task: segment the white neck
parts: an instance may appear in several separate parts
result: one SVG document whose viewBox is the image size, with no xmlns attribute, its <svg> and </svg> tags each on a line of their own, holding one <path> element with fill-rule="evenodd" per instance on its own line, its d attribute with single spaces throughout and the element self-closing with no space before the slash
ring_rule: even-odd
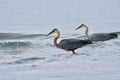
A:
<svg viewBox="0 0 120 80">
<path fill-rule="evenodd" d="M 89 36 L 88 35 L 88 30 L 89 30 L 87 26 L 83 26 L 86 28 L 85 34 L 88 39 L 91 40 Z"/>
<path fill-rule="evenodd" d="M 59 47 L 59 43 L 58 45 L 57 40 L 60 36 L 60 32 L 58 31 L 56 31 L 57 35 L 54 39 L 54 45 L 57 47 Z"/>
</svg>

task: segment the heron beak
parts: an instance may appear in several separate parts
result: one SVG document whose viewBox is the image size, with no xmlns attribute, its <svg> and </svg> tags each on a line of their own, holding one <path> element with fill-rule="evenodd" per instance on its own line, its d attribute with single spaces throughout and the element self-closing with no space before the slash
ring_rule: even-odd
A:
<svg viewBox="0 0 120 80">
<path fill-rule="evenodd" d="M 45 36 L 47 36 L 51 35 L 54 31 L 52 31 Z"/>
<path fill-rule="evenodd" d="M 76 28 L 74 29 L 77 30 L 83 27 L 83 25 L 81 25 Z"/>
</svg>

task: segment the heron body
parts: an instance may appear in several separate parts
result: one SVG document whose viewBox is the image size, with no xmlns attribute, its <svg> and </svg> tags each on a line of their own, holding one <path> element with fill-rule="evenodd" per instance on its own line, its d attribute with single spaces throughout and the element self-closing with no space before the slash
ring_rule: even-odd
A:
<svg viewBox="0 0 120 80">
<path fill-rule="evenodd" d="M 114 33 L 99 33 L 97 34 L 92 34 L 91 36 L 91 40 L 94 41 L 104 41 L 109 40 L 115 38 L 117 38 L 118 35 Z"/>
<path fill-rule="evenodd" d="M 61 48 L 68 51 L 72 51 L 78 48 L 80 48 L 87 44 L 93 43 L 89 40 L 85 40 L 73 39 L 63 39 L 65 40 L 61 40 L 59 44 L 60 45 L 60 49 Z"/>
<path fill-rule="evenodd" d="M 73 53 L 74 54 L 75 54 L 75 50 L 78 48 L 80 48 L 87 44 L 90 44 L 93 43 L 89 40 L 85 40 L 73 39 L 65 39 L 61 40 L 58 44 L 57 41 L 57 40 L 60 36 L 60 31 L 57 29 L 55 29 L 48 34 L 47 35 L 47 36 L 53 33 L 57 33 L 57 37 L 54 38 L 54 45 L 58 48 L 64 49 L 64 50 L 68 51 L 72 51 Z"/>
<path fill-rule="evenodd" d="M 93 34 L 89 36 L 88 35 L 88 28 L 85 24 L 81 24 L 80 26 L 76 28 L 76 30 L 80 28 L 85 27 L 86 29 L 85 33 L 88 38 L 92 41 L 105 41 L 119 37 L 118 36 L 118 34 L 114 33 L 99 33 Z"/>
</svg>

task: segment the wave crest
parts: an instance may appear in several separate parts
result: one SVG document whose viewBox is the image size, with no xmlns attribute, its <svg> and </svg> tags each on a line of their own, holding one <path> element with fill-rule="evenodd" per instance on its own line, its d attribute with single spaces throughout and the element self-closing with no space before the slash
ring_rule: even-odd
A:
<svg viewBox="0 0 120 80">
<path fill-rule="evenodd" d="M 32 43 L 28 42 L 1 42 L 0 44 L 0 48 L 4 49 L 3 48 L 9 49 L 8 48 L 14 49 L 19 48 L 25 48 L 30 47 Z"/>
<path fill-rule="evenodd" d="M 40 37 L 44 36 L 44 34 L 24 34 L 12 33 L 0 33 L 0 40 L 7 40 L 20 39 L 28 39 Z"/>
</svg>

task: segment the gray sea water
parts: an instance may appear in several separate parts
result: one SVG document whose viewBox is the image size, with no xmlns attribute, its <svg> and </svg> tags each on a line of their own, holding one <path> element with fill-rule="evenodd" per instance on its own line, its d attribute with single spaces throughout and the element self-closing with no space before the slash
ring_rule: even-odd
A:
<svg viewBox="0 0 120 80">
<path fill-rule="evenodd" d="M 92 1 L 84 0 L 41 0 L 0 0 L 0 80 L 62 80 L 116 80 L 120 80 L 120 18 L 119 13 L 120 15 L 120 9 L 119 0 L 90 0 Z M 59 38 L 58 42 L 63 39 L 73 38 L 80 39 L 86 39 L 85 34 L 85 30 L 84 28 L 77 31 L 73 30 L 78 26 L 84 23 L 89 27 L 89 34 L 98 33 L 108 33 L 115 32 L 118 34 L 118 38 L 102 42 L 102 41 L 97 42 L 93 42 L 93 44 L 90 44 L 76 50 L 77 55 L 73 55 L 72 52 L 65 51 L 61 49 L 56 48 L 53 43 L 53 40 L 56 35 L 54 34 L 48 37 L 44 36 L 55 28 L 59 29 L 61 33 L 60 40 Z"/>
</svg>

